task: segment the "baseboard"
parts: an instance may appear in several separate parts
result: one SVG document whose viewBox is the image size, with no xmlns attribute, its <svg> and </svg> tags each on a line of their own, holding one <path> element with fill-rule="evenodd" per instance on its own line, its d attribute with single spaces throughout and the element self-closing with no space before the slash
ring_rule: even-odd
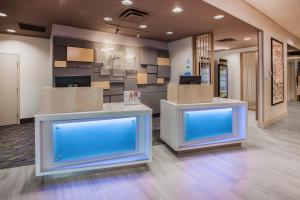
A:
<svg viewBox="0 0 300 200">
<path fill-rule="evenodd" d="M 34 122 L 34 118 L 22 118 L 24 119 L 20 119 L 20 123 L 22 124 L 23 123 L 30 123 Z"/>
<path fill-rule="evenodd" d="M 258 122 L 258 127 L 261 128 L 266 128 L 279 121 L 287 117 L 288 116 L 288 112 L 286 112 L 274 118 L 264 122 Z"/>
</svg>

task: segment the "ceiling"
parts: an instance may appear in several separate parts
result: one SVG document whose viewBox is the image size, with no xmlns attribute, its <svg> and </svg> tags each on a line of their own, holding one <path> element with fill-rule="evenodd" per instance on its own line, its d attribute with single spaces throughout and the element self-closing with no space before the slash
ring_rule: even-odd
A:
<svg viewBox="0 0 300 200">
<path fill-rule="evenodd" d="M 140 23 L 134 23 L 121 20 L 117 17 L 121 10 L 131 7 L 122 5 L 120 0 L 42 0 L 1 0 L 0 5 L 0 12 L 6 13 L 8 17 L 0 17 L 0 32 L 5 33 L 8 28 L 17 30 L 15 34 L 38 37 L 49 37 L 51 30 L 51 24 L 59 24 L 107 32 L 111 33 L 115 33 L 116 27 L 108 24 L 103 21 L 103 17 L 113 17 L 113 21 L 109 23 L 119 26 L 119 34 L 131 36 L 136 36 L 139 31 L 142 38 L 151 39 L 168 42 L 186 37 L 208 32 L 214 32 L 216 40 L 230 37 L 236 40 L 235 42 L 225 43 L 216 42 L 216 49 L 249 47 L 257 45 L 257 39 L 256 37 L 257 29 L 238 19 L 200 0 L 163 0 L 134 0 L 132 7 L 147 12 L 150 16 Z M 45 33 L 20 30 L 18 24 L 19 22 L 43 26 L 47 27 Z M 172 13 L 172 8 L 176 5 L 183 7 L 183 12 L 178 14 Z M 221 14 L 226 17 L 220 20 L 215 20 L 213 17 Z M 139 29 L 139 24 L 145 24 L 149 27 L 145 30 Z M 174 35 L 166 35 L 166 31 L 173 31 Z M 245 37 L 251 37 L 249 41 L 244 40 Z"/>
<path fill-rule="evenodd" d="M 280 25 L 293 34 L 299 38 L 300 38 L 300 25 L 299 27 L 300 13 L 299 11 L 300 7 L 300 0 L 245 0 L 247 3 L 251 5 L 264 14 Z"/>
</svg>

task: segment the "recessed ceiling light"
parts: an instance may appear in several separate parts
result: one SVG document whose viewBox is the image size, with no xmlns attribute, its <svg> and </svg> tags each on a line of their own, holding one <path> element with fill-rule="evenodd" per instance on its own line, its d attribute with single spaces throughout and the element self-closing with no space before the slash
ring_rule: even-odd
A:
<svg viewBox="0 0 300 200">
<path fill-rule="evenodd" d="M 111 21 L 114 20 L 110 17 L 104 17 L 103 20 L 106 21 Z"/>
<path fill-rule="evenodd" d="M 138 27 L 142 29 L 148 28 L 146 27 L 148 26 L 143 24 Z"/>
<path fill-rule="evenodd" d="M 218 19 L 217 20 L 225 18 L 224 17 L 224 15 L 218 15 L 214 16 L 214 19 Z"/>
<path fill-rule="evenodd" d="M 171 31 L 166 32 L 167 35 L 172 35 L 174 33 Z"/>
<path fill-rule="evenodd" d="M 6 29 L 7 32 L 14 33 L 17 31 L 13 29 Z"/>
<path fill-rule="evenodd" d="M 248 41 L 252 39 L 249 37 L 244 38 L 245 41 Z"/>
<path fill-rule="evenodd" d="M 133 3 L 133 1 L 129 0 L 122 0 L 122 4 L 128 6 L 132 5 Z"/>
<path fill-rule="evenodd" d="M 7 17 L 7 14 L 0 12 L 0 17 Z"/>
<path fill-rule="evenodd" d="M 173 8 L 172 12 L 175 13 L 181 13 L 183 10 L 181 7 L 177 6 Z"/>
</svg>

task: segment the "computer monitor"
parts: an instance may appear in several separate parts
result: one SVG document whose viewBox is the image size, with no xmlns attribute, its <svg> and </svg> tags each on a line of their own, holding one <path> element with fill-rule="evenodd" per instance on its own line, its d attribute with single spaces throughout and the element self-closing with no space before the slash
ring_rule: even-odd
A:
<svg viewBox="0 0 300 200">
<path fill-rule="evenodd" d="M 59 77 L 55 77 L 55 87 L 90 87 L 91 85 L 91 77 L 89 76 L 57 76 Z"/>
<path fill-rule="evenodd" d="M 201 84 L 201 76 L 180 76 L 180 84 Z"/>
</svg>

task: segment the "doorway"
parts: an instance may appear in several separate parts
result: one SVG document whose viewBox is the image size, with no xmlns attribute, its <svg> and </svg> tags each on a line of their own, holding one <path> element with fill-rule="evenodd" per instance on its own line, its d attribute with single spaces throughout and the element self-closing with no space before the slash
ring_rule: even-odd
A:
<svg viewBox="0 0 300 200">
<path fill-rule="evenodd" d="M 1 96 L 0 97 L 0 126 L 4 126 L 8 125 L 19 124 L 19 55 L 15 54 L 4 54 L 0 53 L 0 92 Z"/>
</svg>

